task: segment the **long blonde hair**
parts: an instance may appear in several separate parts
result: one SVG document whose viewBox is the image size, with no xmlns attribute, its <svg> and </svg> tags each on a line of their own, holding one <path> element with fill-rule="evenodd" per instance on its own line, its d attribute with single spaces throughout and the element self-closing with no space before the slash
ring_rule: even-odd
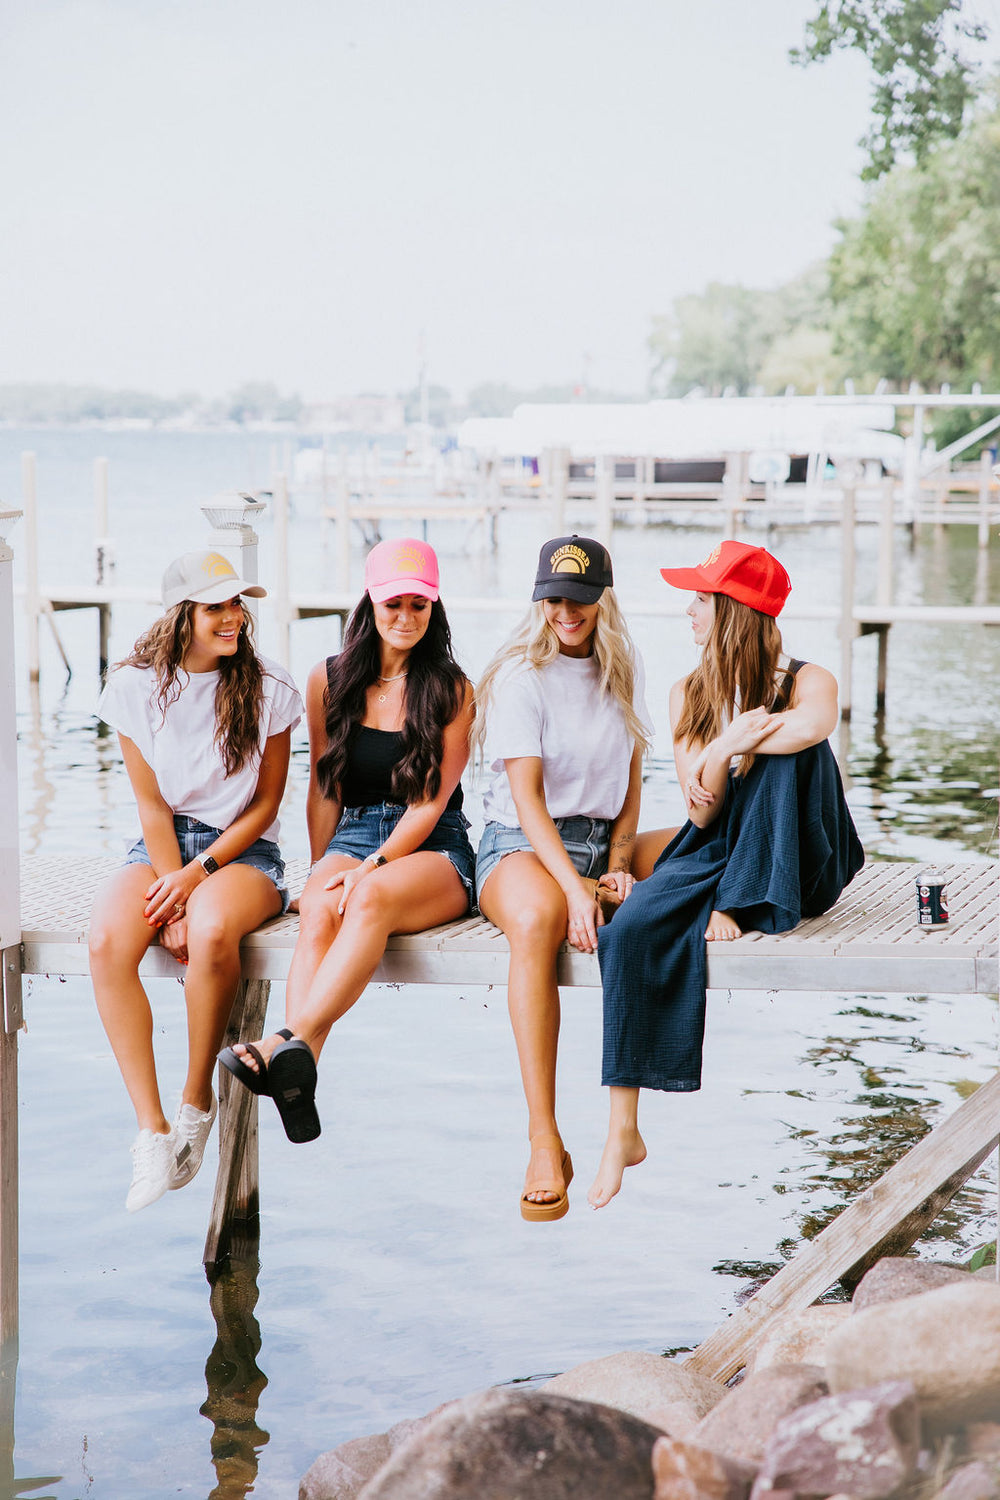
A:
<svg viewBox="0 0 1000 1500">
<path fill-rule="evenodd" d="M 714 597 L 714 619 L 697 666 L 684 681 L 682 710 L 674 731 L 674 738 L 695 747 L 705 746 L 721 733 L 738 703 L 740 712 L 763 706 L 772 710 L 785 708 L 790 691 L 785 684 L 777 685 L 778 664 L 782 651 L 781 635 L 774 618 L 718 592 Z M 756 758 L 752 752 L 741 757 L 737 774 L 746 775 Z"/>
<path fill-rule="evenodd" d="M 220 658 L 215 700 L 216 727 L 214 739 L 228 777 L 239 771 L 258 753 L 264 671 L 253 644 L 253 618 L 244 607 L 235 656 Z M 153 671 L 156 684 L 156 701 L 160 708 L 162 724 L 168 708 L 183 690 L 183 662 L 193 636 L 192 619 L 195 607 L 192 601 L 184 600 L 168 609 L 136 641 L 131 653 L 118 666 L 128 665 Z"/>
<path fill-rule="evenodd" d="M 599 667 L 599 691 L 611 694 L 619 705 L 631 736 L 644 754 L 650 750 L 649 737 L 633 706 L 635 675 L 635 648 L 613 590 L 608 586 L 600 597 L 592 651 Z M 512 634 L 491 660 L 480 679 L 475 692 L 475 717 L 470 739 L 474 756 L 482 762 L 485 750 L 486 722 L 497 676 L 508 663 L 525 663 L 539 670 L 559 655 L 559 641 L 546 620 L 542 602 L 535 602 Z"/>
</svg>

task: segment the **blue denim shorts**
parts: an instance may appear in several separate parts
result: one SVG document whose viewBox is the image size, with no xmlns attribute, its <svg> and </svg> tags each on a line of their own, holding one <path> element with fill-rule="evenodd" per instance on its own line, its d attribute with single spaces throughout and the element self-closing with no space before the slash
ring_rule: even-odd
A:
<svg viewBox="0 0 1000 1500">
<path fill-rule="evenodd" d="M 271 840 L 259 839 L 228 863 L 246 864 L 261 871 L 275 884 L 282 902 L 282 912 L 287 910 L 290 898 L 285 882 L 285 869 L 278 845 Z M 187 863 L 208 850 L 221 835 L 222 830 L 211 827 L 185 815 L 175 815 L 173 820 L 182 860 Z M 144 840 L 140 837 L 126 852 L 125 864 L 151 864 Z"/>
<path fill-rule="evenodd" d="M 610 821 L 582 816 L 555 818 L 555 825 L 574 867 L 581 876 L 595 878 L 606 871 L 608 857 L 611 825 Z M 480 895 L 487 878 L 506 854 L 522 851 L 532 852 L 532 846 L 522 829 L 491 821 L 486 824 L 479 846 L 476 863 L 476 886 Z"/>
<path fill-rule="evenodd" d="M 362 860 L 376 852 L 389 837 L 407 809 L 403 805 L 385 802 L 381 804 L 344 808 L 336 830 L 325 853 L 337 852 Z M 470 906 L 474 905 L 475 895 L 474 877 L 475 857 L 467 833 L 468 821 L 459 809 L 444 811 L 429 837 L 420 847 L 420 851 L 440 852 L 451 861 L 465 889 Z"/>
</svg>

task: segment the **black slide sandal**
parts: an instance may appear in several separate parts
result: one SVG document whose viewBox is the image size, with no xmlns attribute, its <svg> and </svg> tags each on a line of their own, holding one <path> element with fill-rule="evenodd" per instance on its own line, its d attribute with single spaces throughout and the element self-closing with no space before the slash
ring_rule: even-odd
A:
<svg viewBox="0 0 1000 1500">
<path fill-rule="evenodd" d="M 237 1054 L 232 1047 L 225 1047 L 218 1055 L 217 1061 L 224 1067 L 245 1087 L 251 1092 L 259 1096 L 269 1096 L 271 1091 L 267 1065 L 262 1055 L 252 1042 L 241 1043 L 257 1062 L 259 1071 L 249 1068 L 244 1059 Z M 276 1032 L 288 1041 L 294 1034 L 285 1027 Z"/>
<path fill-rule="evenodd" d="M 295 1143 L 309 1142 L 319 1136 L 321 1128 L 315 1101 L 317 1071 L 311 1048 L 302 1039 L 293 1039 L 280 1044 L 272 1054 L 268 1071 L 271 1096 L 274 1100 L 288 1139 Z"/>
</svg>

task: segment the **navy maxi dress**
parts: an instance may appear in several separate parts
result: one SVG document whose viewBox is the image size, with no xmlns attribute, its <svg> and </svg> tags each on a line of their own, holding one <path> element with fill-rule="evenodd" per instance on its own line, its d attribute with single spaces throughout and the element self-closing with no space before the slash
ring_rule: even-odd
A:
<svg viewBox="0 0 1000 1500">
<path fill-rule="evenodd" d="M 610 924 L 599 929 L 599 954 L 604 1000 L 603 1085 L 692 1092 L 700 1087 L 707 970 L 705 931 L 713 909 L 731 913 L 742 929 L 773 933 L 791 930 L 802 918 L 818 915 L 830 908 L 864 862 L 864 854 L 846 802 L 839 770 L 829 743 L 825 742 L 791 755 L 758 755 L 745 779 L 730 773 L 721 814 L 705 830 L 687 821 L 661 855 L 649 877 L 637 884 Z"/>
</svg>

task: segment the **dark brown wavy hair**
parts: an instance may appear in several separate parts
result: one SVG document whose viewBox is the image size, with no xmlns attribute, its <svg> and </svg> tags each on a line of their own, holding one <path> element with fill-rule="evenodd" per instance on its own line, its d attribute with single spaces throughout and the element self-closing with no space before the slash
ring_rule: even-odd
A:
<svg viewBox="0 0 1000 1500">
<path fill-rule="evenodd" d="M 259 751 L 259 725 L 263 694 L 264 670 L 254 648 L 252 615 L 243 607 L 244 620 L 239 632 L 237 650 L 233 657 L 220 657 L 215 703 L 216 719 L 215 739 L 227 776 L 242 770 Z M 191 601 L 183 601 L 167 611 L 137 639 L 129 656 L 116 665 L 137 667 L 153 671 L 157 684 L 155 700 L 164 719 L 168 707 L 177 700 L 188 676 L 182 665 L 193 636 L 192 620 L 195 604 Z"/>
<path fill-rule="evenodd" d="M 774 712 L 786 708 L 790 690 L 786 682 L 775 683 L 783 643 L 775 619 L 723 594 L 715 593 L 713 623 L 697 666 L 683 682 L 683 708 L 674 732 L 675 738 L 702 747 L 720 734 L 738 702 L 740 712 L 763 706 Z M 738 773 L 745 776 L 755 760 L 753 752 L 741 757 Z"/>
<path fill-rule="evenodd" d="M 444 729 L 461 710 L 468 680 L 452 654 L 451 630 L 440 600 L 432 602 L 427 630 L 409 654 L 404 694 L 404 722 L 400 758 L 394 766 L 390 785 L 393 797 L 406 805 L 434 798 L 440 789 Z M 364 717 L 367 690 L 379 677 L 381 663 L 380 642 L 371 599 L 366 592 L 354 610 L 346 626 L 341 652 L 331 661 L 324 701 L 328 746 L 317 762 L 317 776 L 324 794 L 332 799 L 339 797 L 351 746 Z"/>
</svg>

